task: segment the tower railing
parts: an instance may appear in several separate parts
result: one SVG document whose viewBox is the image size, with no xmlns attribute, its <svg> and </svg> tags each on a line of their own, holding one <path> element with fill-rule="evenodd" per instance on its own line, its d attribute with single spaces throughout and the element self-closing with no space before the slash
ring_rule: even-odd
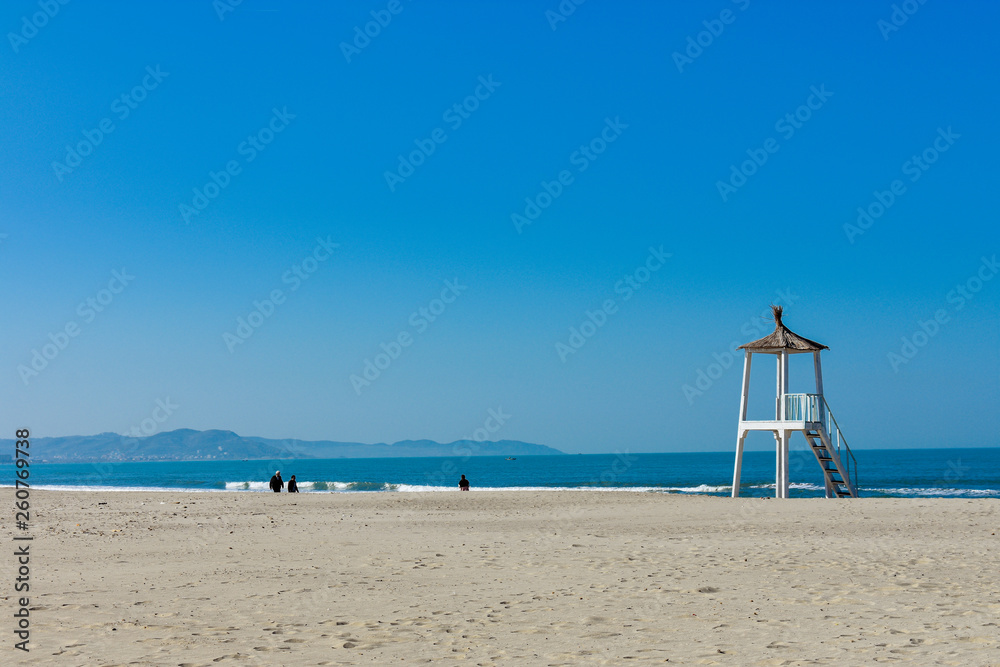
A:
<svg viewBox="0 0 1000 667">
<path fill-rule="evenodd" d="M 825 423 L 823 411 L 824 398 L 817 394 L 784 394 L 780 404 L 782 409 L 778 415 L 779 420 L 788 421 L 800 421 Z"/>
<path fill-rule="evenodd" d="M 857 480 L 857 462 L 824 396 L 817 394 L 784 394 L 779 401 L 778 405 L 779 409 L 778 417 L 779 421 L 796 421 L 820 423 L 827 432 L 849 479 L 852 479 L 854 489 L 858 489 Z"/>
</svg>

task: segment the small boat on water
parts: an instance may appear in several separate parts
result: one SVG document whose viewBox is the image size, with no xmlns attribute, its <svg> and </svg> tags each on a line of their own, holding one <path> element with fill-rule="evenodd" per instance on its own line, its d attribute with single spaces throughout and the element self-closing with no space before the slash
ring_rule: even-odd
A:
<svg viewBox="0 0 1000 667">
<path fill-rule="evenodd" d="M 508 461 L 512 461 L 516 460 L 516 457 L 507 457 L 506 460 Z"/>
</svg>

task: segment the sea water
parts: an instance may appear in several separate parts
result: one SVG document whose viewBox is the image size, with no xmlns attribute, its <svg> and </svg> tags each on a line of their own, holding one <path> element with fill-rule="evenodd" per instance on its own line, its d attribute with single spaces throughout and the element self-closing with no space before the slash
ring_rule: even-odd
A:
<svg viewBox="0 0 1000 667">
<path fill-rule="evenodd" d="M 730 495 L 734 458 L 732 452 L 637 454 L 623 453 L 609 454 L 500 457 L 448 457 L 221 461 L 86 463 L 32 463 L 30 480 L 33 488 L 101 491 L 164 490 L 200 492 L 266 492 L 270 478 L 279 468 L 285 481 L 295 474 L 300 491 L 308 493 L 395 492 L 455 492 L 460 474 L 469 477 L 473 490 L 538 490 L 579 489 L 603 491 Z M 942 449 L 855 451 L 857 484 L 861 497 L 923 497 L 1000 498 L 1000 448 L 950 448 Z M 774 452 L 746 452 L 742 463 L 741 496 L 774 496 L 775 460 Z M 790 496 L 795 497 L 823 497 L 825 484 L 817 462 L 809 450 L 790 452 Z M 0 485 L 11 486 L 14 478 L 12 465 L 0 465 Z"/>
</svg>

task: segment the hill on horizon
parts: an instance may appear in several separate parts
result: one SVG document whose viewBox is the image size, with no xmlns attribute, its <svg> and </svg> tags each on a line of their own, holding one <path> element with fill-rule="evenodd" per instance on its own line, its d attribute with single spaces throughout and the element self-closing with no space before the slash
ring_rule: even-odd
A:
<svg viewBox="0 0 1000 667">
<path fill-rule="evenodd" d="M 461 440 L 446 444 L 424 439 L 372 444 L 332 441 L 280 440 L 255 437 L 244 437 L 227 430 L 209 430 L 177 429 L 139 438 L 113 433 L 103 433 L 87 436 L 40 437 L 32 439 L 32 451 L 36 461 L 53 462 L 222 460 L 413 457 L 564 455 L 562 451 L 543 445 L 510 440 L 486 441 Z M 5 449 L 13 449 L 14 440 L 0 440 Z"/>
</svg>

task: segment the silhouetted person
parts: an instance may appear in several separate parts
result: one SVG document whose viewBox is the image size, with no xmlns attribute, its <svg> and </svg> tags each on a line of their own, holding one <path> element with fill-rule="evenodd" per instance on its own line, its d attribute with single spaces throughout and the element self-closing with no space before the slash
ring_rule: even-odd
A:
<svg viewBox="0 0 1000 667">
<path fill-rule="evenodd" d="M 292 475 L 288 483 L 287 493 L 295 493 L 299 492 L 297 486 L 295 475 Z"/>
<path fill-rule="evenodd" d="M 469 491 L 470 487 L 470 482 L 466 478 L 463 473 L 459 482 L 459 486 L 461 491 Z"/>
<path fill-rule="evenodd" d="M 269 485 L 272 491 L 276 492 L 280 492 L 284 486 L 284 482 L 281 477 L 280 471 L 276 471 L 275 475 L 271 479 Z"/>
</svg>

